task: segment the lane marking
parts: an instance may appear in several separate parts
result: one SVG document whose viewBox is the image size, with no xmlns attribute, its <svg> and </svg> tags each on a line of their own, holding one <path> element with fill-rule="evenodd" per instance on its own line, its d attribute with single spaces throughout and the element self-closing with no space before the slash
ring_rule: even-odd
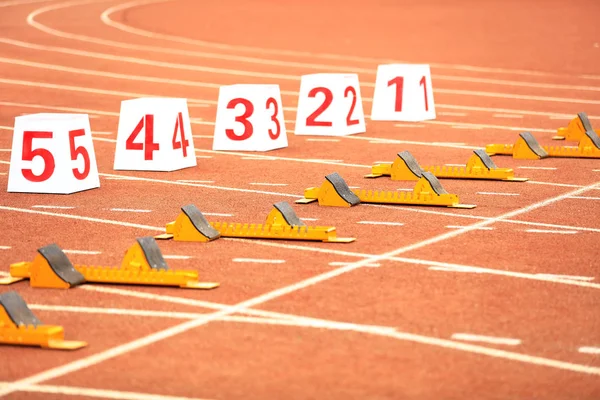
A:
<svg viewBox="0 0 600 400">
<path fill-rule="evenodd" d="M 113 135 L 114 133 L 115 132 L 107 131 L 92 131 L 91 133 L 94 135 Z"/>
<path fill-rule="evenodd" d="M 530 233 L 541 233 L 560 234 L 576 234 L 580 232 L 573 230 L 553 230 L 533 229 L 528 229 L 524 231 Z"/>
<path fill-rule="evenodd" d="M 600 172 L 600 169 L 595 169 L 593 170 L 591 171 L 593 172 Z"/>
<path fill-rule="evenodd" d="M 304 51 L 286 50 L 239 45 L 226 44 L 199 40 L 190 38 L 160 33 L 136 28 L 111 19 L 110 15 L 118 11 L 146 4 L 154 3 L 158 0 L 149 0 L 144 1 L 134 1 L 110 7 L 101 14 L 101 19 L 104 24 L 123 31 L 155 39 L 159 38 L 175 42 L 195 45 L 201 47 L 216 48 L 229 51 L 233 50 L 239 52 L 253 52 L 263 54 L 272 54 L 280 56 L 290 56 L 316 58 L 320 58 L 328 60 L 338 60 L 359 62 L 363 62 L 371 64 L 376 63 L 406 63 L 406 61 L 400 61 L 370 57 L 350 56 L 337 54 L 308 52 Z M 428 63 L 434 68 L 457 70 L 465 71 L 516 74 L 520 74 L 532 76 L 548 76 L 552 77 L 563 76 L 573 77 L 573 75 L 561 74 L 519 69 L 513 69 L 454 64 Z M 541 87 L 548 87 L 549 84 L 541 84 Z"/>
<path fill-rule="evenodd" d="M 307 138 L 306 141 L 311 142 L 338 142 L 341 140 L 339 139 L 335 139 L 317 138 Z"/>
<path fill-rule="evenodd" d="M 586 354 L 600 354 L 600 347 L 592 347 L 587 346 L 583 347 L 578 348 L 578 352 Z"/>
<path fill-rule="evenodd" d="M 34 3 L 45 2 L 49 0 L 16 0 L 14 1 L 7 1 L 0 3 L 0 7 L 18 6 L 28 4 L 32 4 Z"/>
<path fill-rule="evenodd" d="M 492 117 L 498 118 L 502 118 L 513 119 L 523 118 L 523 115 L 517 114 L 492 114 Z"/>
<path fill-rule="evenodd" d="M 233 262 L 244 263 L 255 263 L 274 264 L 280 264 L 285 263 L 285 260 L 271 259 L 265 259 L 245 258 L 236 258 L 232 259 Z"/>
<path fill-rule="evenodd" d="M 11 249 L 11 246 L 0 246 L 0 250 L 7 250 Z"/>
<path fill-rule="evenodd" d="M 185 260 L 193 258 L 191 257 L 193 256 L 179 255 L 163 255 L 163 258 L 166 259 L 172 259 Z"/>
<path fill-rule="evenodd" d="M 459 225 L 447 225 L 446 228 L 453 229 L 460 229 L 465 228 L 465 226 Z M 496 228 L 492 227 L 481 227 L 476 230 L 493 230 Z"/>
<path fill-rule="evenodd" d="M 224 213 L 206 212 L 203 212 L 204 215 L 209 216 L 226 217 L 233 217 L 234 215 L 235 214 L 225 213 Z"/>
<path fill-rule="evenodd" d="M 394 124 L 395 127 L 404 128 L 424 128 L 425 126 L 421 124 L 412 124 L 404 123 L 406 124 L 399 123 L 398 124 Z"/>
<path fill-rule="evenodd" d="M 141 209 L 134 209 L 116 208 L 111 208 L 110 211 L 117 212 L 122 212 L 141 213 L 148 213 L 152 212 L 151 210 Z"/>
<path fill-rule="evenodd" d="M 487 124 L 482 124 L 462 122 L 453 122 L 437 121 L 430 120 L 422 122 L 426 124 L 447 126 L 449 125 L 454 128 L 455 127 L 459 127 L 462 129 L 493 129 L 515 131 L 544 132 L 550 132 L 554 133 L 557 131 L 552 129 L 532 128 L 519 127 L 499 125 Z"/>
<path fill-rule="evenodd" d="M 587 281 L 589 282 L 595 280 L 595 277 L 579 276 L 570 275 L 550 274 L 544 274 L 538 273 L 537 276 L 544 277 L 549 277 L 559 279 L 565 279 L 583 281 Z"/>
<path fill-rule="evenodd" d="M 580 196 L 572 196 L 569 198 L 574 199 L 591 200 L 600 200 L 600 197 L 581 196 Z"/>
<path fill-rule="evenodd" d="M 1 172 L 0 171 L 0 175 L 7 175 L 7 173 Z"/>
<path fill-rule="evenodd" d="M 584 186 L 580 185 L 571 184 L 557 183 L 548 182 L 534 181 L 530 180 L 525 182 L 525 183 L 534 184 L 544 185 L 560 187 L 565 187 L 580 188 Z M 600 190 L 600 188 L 596 189 L 591 189 L 594 190 Z"/>
<path fill-rule="evenodd" d="M 553 167 L 541 167 L 523 166 L 519 166 L 516 168 L 521 169 L 538 170 L 556 170 L 559 168 Z"/>
<path fill-rule="evenodd" d="M 255 182 L 251 182 L 250 185 L 261 186 L 276 186 L 280 187 L 284 186 L 288 186 L 288 184 L 280 183 L 271 183 Z"/>
<path fill-rule="evenodd" d="M 79 250 L 72 250 L 66 249 L 62 251 L 67 254 L 71 254 L 88 255 L 98 255 L 102 253 L 101 251 L 97 251 Z"/>
<path fill-rule="evenodd" d="M 463 167 L 466 165 L 464 164 L 444 164 L 445 166 L 458 167 Z"/>
<path fill-rule="evenodd" d="M 435 113 L 440 116 L 453 116 L 464 117 L 468 115 L 467 113 L 457 112 L 453 112 L 444 111 L 440 112 Z"/>
<path fill-rule="evenodd" d="M 210 184 L 215 182 L 211 180 L 177 180 L 177 182 L 186 183 L 198 183 L 203 184 L 201 183 L 206 183 Z"/>
<path fill-rule="evenodd" d="M 316 218 L 307 218 L 304 217 L 300 218 L 300 220 L 305 221 L 317 221 L 320 219 Z"/>
<path fill-rule="evenodd" d="M 403 191 L 412 192 L 414 191 L 414 188 L 399 188 L 395 190 L 399 191 Z"/>
<path fill-rule="evenodd" d="M 456 129 L 476 130 L 482 130 L 483 128 L 481 127 L 465 125 L 451 125 L 451 128 Z"/>
<path fill-rule="evenodd" d="M 397 226 L 403 226 L 404 224 L 405 223 L 396 222 L 376 221 L 359 221 L 358 224 L 377 225 Z"/>
<path fill-rule="evenodd" d="M 195 157 L 198 159 L 212 159 L 213 157 L 214 156 L 202 155 L 196 155 Z"/>
<path fill-rule="evenodd" d="M 477 192 L 477 194 L 484 195 L 490 195 L 509 196 L 518 196 L 521 194 L 517 193 L 513 193 L 499 192 Z"/>
<path fill-rule="evenodd" d="M 331 262 L 327 265 L 334 266 L 346 266 L 352 264 L 352 262 Z M 377 268 L 375 267 L 379 267 L 382 265 L 379 263 L 368 263 L 370 264 L 366 264 L 365 267 L 372 267 Z"/>
<path fill-rule="evenodd" d="M 493 344 L 499 344 L 513 346 L 520 345 L 522 340 L 518 339 L 510 338 L 497 337 L 478 335 L 466 333 L 455 333 L 450 337 L 455 340 L 468 341 L 483 342 Z"/>
<path fill-rule="evenodd" d="M 68 206 L 50 205 L 33 205 L 32 208 L 47 209 L 66 209 L 64 210 L 71 209 L 75 209 L 75 207 L 73 206 Z"/>
<path fill-rule="evenodd" d="M 43 385 L 28 385 L 19 390 L 21 391 L 35 393 L 56 394 L 72 396 L 98 398 L 114 400 L 210 400 L 206 398 L 193 398 L 189 397 L 173 396 L 125 391 L 120 391 L 100 389 L 95 389 L 71 386 Z M 9 385 L 7 383 L 0 383 L 0 387 Z"/>
</svg>

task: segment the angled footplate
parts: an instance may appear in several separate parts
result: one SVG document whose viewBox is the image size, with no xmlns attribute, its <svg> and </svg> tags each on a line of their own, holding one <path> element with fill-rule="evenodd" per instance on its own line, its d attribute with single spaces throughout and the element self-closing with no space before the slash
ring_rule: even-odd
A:
<svg viewBox="0 0 600 400">
<path fill-rule="evenodd" d="M 64 329 L 60 326 L 45 325 L 35 316 L 21 296 L 17 292 L 11 291 L 0 294 L 0 344 L 8 345 L 29 346 L 33 346 L 51 349 L 68 350 L 75 350 L 87 346 L 87 343 L 82 341 L 68 341 L 64 340 Z"/>
<path fill-rule="evenodd" d="M 527 178 L 518 178 L 514 176 L 514 170 L 507 168 L 501 168 L 497 167 L 490 157 L 483 149 L 474 150 L 474 154 L 469 159 L 465 167 L 439 166 L 427 166 L 421 167 L 416 160 L 410 153 L 406 151 L 399 153 L 397 159 L 392 163 L 376 164 L 372 166 L 372 173 L 364 177 L 369 178 L 373 178 L 383 176 L 390 176 L 392 180 L 412 180 L 417 181 L 423 176 L 423 172 L 429 172 L 439 179 L 463 179 L 492 180 L 513 181 L 517 182 L 527 181 Z"/>
<path fill-rule="evenodd" d="M 457 195 L 446 192 L 436 177 L 429 172 L 422 172 L 422 175 L 417 182 L 412 192 L 407 192 L 367 190 L 355 190 L 351 192 L 358 201 L 353 203 L 348 203 L 348 197 L 342 197 L 339 193 L 346 193 L 346 187 L 350 191 L 345 181 L 336 173 L 327 176 L 325 181 L 322 186 L 317 188 L 313 187 L 305 190 L 304 198 L 297 201 L 297 203 L 304 204 L 310 203 L 316 201 L 322 206 L 348 207 L 362 203 L 369 203 L 403 205 L 439 206 L 443 207 L 460 208 L 475 208 L 475 205 L 460 204 L 459 199 Z M 337 189 L 333 186 L 332 181 L 338 185 Z"/>
<path fill-rule="evenodd" d="M 32 287 L 57 288 L 69 288 L 79 284 L 88 283 L 102 283 L 136 285 L 166 286 L 196 289 L 212 289 L 218 287 L 219 283 L 198 281 L 198 272 L 191 270 L 170 270 L 154 238 L 150 237 L 138 238 L 126 253 L 120 267 L 114 267 L 79 265 L 73 266 L 64 253 L 57 245 L 51 245 L 37 250 L 41 254 L 47 256 L 51 253 L 52 257 L 36 257 L 33 262 L 22 262 L 10 265 L 10 277 L 1 281 L 0 284 L 8 284 L 28 278 Z"/>
<path fill-rule="evenodd" d="M 600 134 L 600 130 L 596 131 L 594 130 L 590 121 L 586 113 L 582 112 L 578 113 L 576 117 L 570 121 L 567 127 L 558 128 L 557 133 L 553 138 L 555 140 L 579 141 L 584 137 L 585 132 L 590 131 L 594 131 L 598 134 Z"/>
<path fill-rule="evenodd" d="M 551 157 L 564 158 L 600 158 L 600 137 L 592 130 L 587 130 L 584 134 L 579 142 L 578 146 L 540 146 L 536 139 L 529 133 L 521 133 L 519 138 L 514 145 L 507 145 L 493 144 L 485 146 L 487 155 L 511 155 L 516 159 L 539 159 Z"/>
<path fill-rule="evenodd" d="M 220 237 L 255 239 L 274 239 L 287 240 L 318 241 L 332 243 L 346 243 L 353 242 L 356 238 L 347 238 L 337 237 L 337 231 L 335 227 L 327 226 L 307 226 L 295 213 L 292 207 L 287 202 L 278 202 L 268 215 L 265 224 L 214 222 L 209 223 L 210 228 Z M 166 225 L 166 233 L 155 237 L 159 239 L 168 239 L 172 238 L 176 241 L 194 241 L 203 242 L 205 235 L 200 232 L 194 232 L 189 229 L 180 229 L 181 221 L 185 221 L 181 214 L 176 220 Z M 187 210 L 204 219 L 201 212 L 193 205 L 187 205 Z"/>
<path fill-rule="evenodd" d="M 174 238 L 178 241 L 201 242 L 207 242 L 215 240 L 219 238 L 220 234 L 217 230 L 213 228 L 196 206 L 191 203 L 182 207 L 179 215 L 176 220 L 167 225 L 167 233 L 160 235 L 154 237 L 157 239 L 169 239 Z"/>
</svg>

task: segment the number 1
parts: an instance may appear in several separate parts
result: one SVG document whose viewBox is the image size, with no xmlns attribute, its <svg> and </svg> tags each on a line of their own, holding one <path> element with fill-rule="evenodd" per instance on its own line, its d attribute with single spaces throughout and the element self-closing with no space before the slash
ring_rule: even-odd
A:
<svg viewBox="0 0 600 400">
<path fill-rule="evenodd" d="M 425 103 L 425 110 L 428 111 L 428 101 L 427 94 L 426 79 L 424 75 L 420 81 L 420 85 L 423 86 Z"/>
</svg>

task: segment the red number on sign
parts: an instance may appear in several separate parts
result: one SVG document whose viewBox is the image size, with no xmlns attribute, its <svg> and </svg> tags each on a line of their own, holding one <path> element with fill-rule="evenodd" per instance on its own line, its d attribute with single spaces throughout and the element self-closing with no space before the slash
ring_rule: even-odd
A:
<svg viewBox="0 0 600 400">
<path fill-rule="evenodd" d="M 347 97 L 350 92 L 352 95 L 352 101 L 350 109 L 348 114 L 346 120 L 348 126 L 359 124 L 359 120 L 357 119 L 352 120 L 351 117 L 353 112 L 356 105 L 357 97 L 354 87 L 350 86 L 348 86 L 345 91 L 344 96 Z"/>
<path fill-rule="evenodd" d="M 178 112 L 178 117 L 176 121 L 174 132 L 172 140 L 173 149 L 182 149 L 183 153 L 183 157 L 187 157 L 187 148 L 189 145 L 189 141 L 185 137 L 182 113 Z M 179 130 L 181 133 L 181 142 L 177 138 L 177 134 Z"/>
<path fill-rule="evenodd" d="M 393 79 L 391 79 L 388 83 L 388 87 L 394 85 L 396 85 L 395 108 L 395 112 L 401 112 L 402 110 L 402 104 L 403 86 L 404 78 L 402 77 L 397 77 Z"/>
<path fill-rule="evenodd" d="M 423 86 L 425 103 L 425 110 L 428 111 L 428 101 L 427 94 L 426 79 L 424 75 L 420 81 L 420 85 L 422 85 Z"/>
<path fill-rule="evenodd" d="M 85 129 L 77 129 L 69 132 L 69 140 L 70 146 L 71 160 L 76 161 L 79 155 L 82 155 L 84 163 L 84 167 L 82 173 L 76 168 L 72 169 L 74 177 L 78 180 L 86 179 L 90 171 L 90 159 L 88 151 L 83 146 L 75 147 L 75 137 L 85 136 Z"/>
<path fill-rule="evenodd" d="M 333 100 L 333 96 L 332 92 L 328 89 L 324 87 L 316 87 L 309 92 L 308 96 L 312 98 L 316 97 L 317 93 L 323 93 L 325 96 L 324 102 L 307 118 L 306 123 L 307 126 L 332 126 L 332 122 L 322 121 L 316 121 L 316 118 L 319 116 L 329 107 Z"/>
<path fill-rule="evenodd" d="M 34 157 L 39 156 L 44 160 L 44 169 L 40 175 L 35 175 L 31 169 L 22 169 L 23 176 L 28 180 L 32 182 L 41 182 L 47 180 L 53 173 L 55 169 L 55 161 L 50 151 L 40 148 L 36 149 L 32 149 L 33 139 L 51 139 L 53 135 L 52 132 L 45 132 L 25 131 L 23 139 L 22 158 L 23 161 L 32 161 Z"/>
<path fill-rule="evenodd" d="M 144 115 L 139 122 L 131 134 L 126 141 L 126 150 L 144 150 L 144 160 L 153 160 L 153 151 L 159 150 L 159 144 L 153 141 L 153 130 L 154 126 L 153 119 L 153 115 Z M 144 143 L 135 143 L 134 141 L 140 133 L 143 128 L 145 132 Z"/>
<path fill-rule="evenodd" d="M 241 98 L 237 98 L 230 101 L 227 106 L 228 109 L 234 109 L 238 104 L 242 104 L 244 106 L 245 110 L 243 114 L 235 118 L 235 121 L 244 124 L 244 131 L 241 135 L 237 135 L 234 130 L 229 128 L 225 130 L 227 137 L 232 140 L 239 141 L 248 139 L 253 133 L 253 127 L 248 118 L 252 115 L 254 111 L 254 107 L 252 103 L 246 99 Z"/>
<path fill-rule="evenodd" d="M 280 124 L 277 118 L 278 112 L 278 104 L 276 100 L 271 97 L 267 99 L 266 106 L 267 109 L 270 109 L 271 104 L 272 104 L 274 108 L 273 115 L 271 116 L 271 120 L 275 123 L 276 127 L 276 131 L 274 134 L 271 129 L 268 130 L 268 133 L 272 140 L 274 140 L 278 138 L 280 134 L 281 130 Z"/>
</svg>

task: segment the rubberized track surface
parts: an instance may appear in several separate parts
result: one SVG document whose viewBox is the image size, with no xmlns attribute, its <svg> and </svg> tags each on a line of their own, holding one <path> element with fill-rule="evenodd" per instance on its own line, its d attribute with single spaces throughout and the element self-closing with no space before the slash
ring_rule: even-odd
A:
<svg viewBox="0 0 600 400">
<path fill-rule="evenodd" d="M 513 143 L 519 131 L 531 131 L 543 145 L 578 112 L 586 111 L 595 126 L 600 126 L 598 21 L 600 3 L 592 1 L 522 1 L 454 2 L 264 1 L 45 1 L 0 1 L 0 186 L 6 188 L 14 117 L 23 113 L 72 111 L 90 113 L 102 188 L 67 196 L 29 195 L 0 192 L 1 270 L 6 274 L 10 263 L 33 259 L 37 248 L 56 241 L 63 249 L 95 252 L 68 255 L 74 263 L 117 265 L 135 237 L 160 233 L 184 204 L 194 203 L 212 220 L 262 223 L 274 202 L 297 200 L 306 187 L 319 185 L 327 174 L 338 171 L 352 187 L 387 189 L 412 188 L 413 183 L 363 179 L 373 161 L 392 161 L 397 152 L 408 149 L 422 165 L 465 164 L 473 149 L 492 143 Z M 125 399 L 191 398 L 220 399 L 322 398 L 499 399 L 600 399 L 599 238 L 600 162 L 596 160 L 552 159 L 526 161 L 503 157 L 493 161 L 531 179 L 526 183 L 442 180 L 446 191 L 459 194 L 463 203 L 478 205 L 473 211 L 433 208 L 359 206 L 347 209 L 293 205 L 299 216 L 337 227 L 340 235 L 358 237 L 352 244 L 273 242 L 223 239 L 204 244 L 159 242 L 164 255 L 191 257 L 168 259 L 171 268 L 198 268 L 202 280 L 222 282 L 220 288 L 207 292 L 157 288 L 87 285 L 68 291 L 31 289 L 25 281 L 0 290 L 17 290 L 43 322 L 64 325 L 67 339 L 87 340 L 89 347 L 75 352 L 59 352 L 30 348 L 0 347 L 0 394 L 10 399 L 98 398 Z M 391 60 L 431 63 L 438 119 L 429 123 L 399 124 L 367 121 L 367 133 L 327 143 L 288 133 L 289 147 L 266 154 L 217 153 L 210 150 L 218 85 L 236 83 L 277 83 L 282 87 L 286 120 L 294 121 L 300 74 L 343 71 L 360 73 L 365 111 L 368 115 L 377 65 Z M 120 100 L 147 95 L 188 97 L 200 166 L 171 173 L 121 173 L 112 170 Z M 273 263 L 253 263 L 243 259 L 262 259 Z M 129 208 L 148 212 L 111 211 Z"/>
</svg>

